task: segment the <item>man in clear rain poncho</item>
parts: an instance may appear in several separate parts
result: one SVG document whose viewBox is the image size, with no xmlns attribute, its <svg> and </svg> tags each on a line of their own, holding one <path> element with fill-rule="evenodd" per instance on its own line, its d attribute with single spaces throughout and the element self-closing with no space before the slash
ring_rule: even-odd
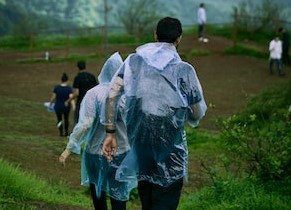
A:
<svg viewBox="0 0 291 210">
<path fill-rule="evenodd" d="M 126 200 L 128 200 L 131 189 L 136 187 L 136 180 L 130 180 L 127 182 L 120 182 L 115 180 L 115 171 L 129 149 L 128 139 L 127 138 L 125 125 L 119 116 L 117 117 L 116 128 L 116 134 L 118 141 L 118 155 L 115 156 L 110 164 L 102 154 L 102 147 L 103 141 L 106 135 L 104 125 L 100 123 L 101 110 L 105 103 L 108 94 L 110 81 L 115 73 L 123 62 L 118 52 L 116 52 L 106 61 L 98 77 L 99 85 L 96 86 L 88 91 L 82 101 L 80 111 L 79 120 L 69 138 L 69 141 L 64 151 L 59 158 L 60 162 L 64 164 L 71 152 L 78 154 L 80 154 L 82 143 L 85 142 L 84 150 L 81 163 L 81 185 L 89 185 L 95 209 L 103 210 L 107 210 L 106 197 L 107 193 L 111 199 L 111 206 L 113 210 L 126 210 Z M 120 103 L 125 102 L 120 99 Z M 119 105 L 120 110 L 123 106 Z"/>
<path fill-rule="evenodd" d="M 197 126 L 200 120 L 205 114 L 207 108 L 204 99 L 202 89 L 194 68 L 188 63 L 182 61 L 176 49 L 181 39 L 182 29 L 180 21 L 174 18 L 167 17 L 159 20 L 155 34 L 156 42 L 146 44 L 137 48 L 135 53 L 129 55 L 113 79 L 106 105 L 106 115 L 105 122 L 107 135 L 104 141 L 103 152 L 110 161 L 118 150 L 118 137 L 116 133 L 116 114 L 115 109 L 121 96 L 125 96 L 124 118 L 126 122 L 128 138 L 131 148 L 116 172 L 116 178 L 122 181 L 138 179 L 138 188 L 143 210 L 177 209 L 184 178 L 187 174 L 187 163 L 188 153 L 184 125 L 186 121 L 193 127 Z"/>
</svg>

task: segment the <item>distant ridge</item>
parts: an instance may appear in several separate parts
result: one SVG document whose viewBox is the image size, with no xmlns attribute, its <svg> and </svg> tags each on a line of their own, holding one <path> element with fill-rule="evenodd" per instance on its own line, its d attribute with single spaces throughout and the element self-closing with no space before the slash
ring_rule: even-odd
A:
<svg viewBox="0 0 291 210">
<path fill-rule="evenodd" d="M 0 0 L 0 20 L 2 24 L 0 26 L 0 35 L 6 34 L 12 31 L 15 24 L 19 24 L 25 16 L 28 22 L 30 19 L 37 20 L 42 23 L 34 27 L 57 28 L 70 26 L 87 27 L 92 27 L 99 26 L 104 24 L 104 0 L 59 0 L 55 1 L 33 0 Z M 179 18 L 184 26 L 191 26 L 197 23 L 196 12 L 200 3 L 193 0 L 172 1 L 164 0 L 155 0 L 160 6 L 159 14 L 163 16 L 173 16 Z M 207 15 L 208 23 L 215 23 L 220 24 L 232 22 L 232 16 L 233 8 L 238 5 L 241 0 L 204 0 L 205 6 L 207 10 Z M 118 11 L 124 3 L 133 1 L 131 0 L 113 1 L 108 0 L 108 4 L 110 9 L 108 15 L 108 25 L 120 26 L 121 24 L 118 20 Z M 281 0 L 276 0 L 277 4 L 281 5 L 291 13 L 291 1 Z M 260 0 L 252 0 L 258 2 Z"/>
</svg>

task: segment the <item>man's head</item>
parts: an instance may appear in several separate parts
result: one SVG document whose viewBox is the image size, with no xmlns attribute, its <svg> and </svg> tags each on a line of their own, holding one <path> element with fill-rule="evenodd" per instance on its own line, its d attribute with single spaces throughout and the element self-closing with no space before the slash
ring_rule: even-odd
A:
<svg viewBox="0 0 291 210">
<path fill-rule="evenodd" d="M 77 66 L 79 70 L 83 70 L 86 69 L 86 65 L 85 61 L 78 61 L 77 64 Z"/>
<path fill-rule="evenodd" d="M 278 32 L 281 33 L 285 31 L 286 30 L 282 27 L 279 27 Z"/>
<path fill-rule="evenodd" d="M 169 17 L 165 17 L 158 22 L 156 29 L 156 37 L 157 41 L 161 42 L 174 43 L 181 37 L 182 33 L 182 27 L 181 22 L 177 19 Z"/>
<path fill-rule="evenodd" d="M 200 7 L 204 7 L 204 3 L 202 3 L 201 2 Z"/>
</svg>

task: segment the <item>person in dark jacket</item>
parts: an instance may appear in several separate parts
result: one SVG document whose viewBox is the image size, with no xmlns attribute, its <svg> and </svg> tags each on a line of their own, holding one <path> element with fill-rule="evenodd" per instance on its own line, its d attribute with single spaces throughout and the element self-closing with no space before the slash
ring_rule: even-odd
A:
<svg viewBox="0 0 291 210">
<path fill-rule="evenodd" d="M 74 77 L 73 88 L 73 97 L 72 97 L 66 102 L 67 104 L 71 101 L 69 100 L 77 99 L 76 102 L 75 114 L 74 118 L 75 124 L 77 124 L 79 119 L 79 115 L 80 105 L 82 101 L 83 98 L 88 90 L 92 88 L 98 84 L 95 76 L 91 73 L 86 70 L 86 62 L 84 61 L 78 61 L 77 66 L 79 70 L 79 72 L 75 78 Z"/>
<path fill-rule="evenodd" d="M 279 32 L 282 36 L 281 35 L 282 45 L 282 61 L 284 65 L 288 66 L 290 65 L 289 48 L 289 43 L 290 45 L 289 38 L 289 34 L 287 30 L 285 28 L 281 27 L 279 28 Z"/>
</svg>

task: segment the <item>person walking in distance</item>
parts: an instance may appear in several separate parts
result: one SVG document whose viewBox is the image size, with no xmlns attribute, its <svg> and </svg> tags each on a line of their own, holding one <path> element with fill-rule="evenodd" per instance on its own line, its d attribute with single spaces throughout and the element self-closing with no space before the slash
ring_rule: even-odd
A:
<svg viewBox="0 0 291 210">
<path fill-rule="evenodd" d="M 115 179 L 115 173 L 118 166 L 125 156 L 129 149 L 128 138 L 127 140 L 126 129 L 124 122 L 121 117 L 118 117 L 116 124 L 116 134 L 118 138 L 119 152 L 114 158 L 110 164 L 102 154 L 102 146 L 105 135 L 105 126 L 100 123 L 102 113 L 101 111 L 106 99 L 110 82 L 114 74 L 123 62 L 118 52 L 116 52 L 106 61 L 98 77 L 99 84 L 87 91 L 81 103 L 80 114 L 79 120 L 69 138 L 69 141 L 66 148 L 60 156 L 59 161 L 64 165 L 71 152 L 78 154 L 81 154 L 81 146 L 84 141 L 84 150 L 81 163 L 81 185 L 89 186 L 95 210 L 107 210 L 106 194 L 110 196 L 112 210 L 126 210 L 126 202 L 129 198 L 129 194 L 132 188 L 136 186 L 136 180 L 132 180 L 127 182 L 120 182 Z"/>
<path fill-rule="evenodd" d="M 177 208 L 179 201 L 184 178 L 187 174 L 187 161 L 188 155 L 186 137 L 184 126 L 186 122 L 195 128 L 205 114 L 207 108 L 203 96 L 203 92 L 194 67 L 190 64 L 181 60 L 177 48 L 182 38 L 182 24 L 177 18 L 165 17 L 158 22 L 155 32 L 155 42 L 145 44 L 137 48 L 135 53 L 128 56 L 113 79 L 105 109 L 106 117 L 104 122 L 107 134 L 103 144 L 103 151 L 109 162 L 118 152 L 118 146 L 116 132 L 116 115 L 115 108 L 119 102 L 118 98 L 125 97 L 125 106 L 123 114 L 127 127 L 127 134 L 131 148 L 117 170 L 116 175 L 117 180 L 124 181 L 138 178 L 138 192 L 141 200 L 142 210 L 151 210 L 162 209 L 173 210 Z"/>
<path fill-rule="evenodd" d="M 71 101 L 70 100 L 76 99 L 76 105 L 74 118 L 75 124 L 77 124 L 79 117 L 80 104 L 81 104 L 83 98 L 88 90 L 92 88 L 96 85 L 97 85 L 97 81 L 94 75 L 87 71 L 86 68 L 86 62 L 84 61 L 78 61 L 77 64 L 78 70 L 79 68 L 79 72 L 77 75 L 74 79 L 73 86 L 73 97 L 66 101 L 66 105 L 67 104 Z"/>
<path fill-rule="evenodd" d="M 198 30 L 198 41 L 207 43 L 209 41 L 206 37 L 205 39 L 205 26 L 207 18 L 206 13 L 205 6 L 204 8 L 204 3 L 201 3 L 198 9 L 197 14 Z"/>
<path fill-rule="evenodd" d="M 71 109 L 71 105 L 64 103 L 73 95 L 72 92 L 72 87 L 68 85 L 68 79 L 69 79 L 66 73 L 63 73 L 61 77 L 61 84 L 55 86 L 50 100 L 50 104 L 51 104 L 55 103 L 54 108 L 57 118 L 57 126 L 59 130 L 59 135 L 62 136 L 68 136 L 69 132 L 69 114 Z"/>
</svg>

